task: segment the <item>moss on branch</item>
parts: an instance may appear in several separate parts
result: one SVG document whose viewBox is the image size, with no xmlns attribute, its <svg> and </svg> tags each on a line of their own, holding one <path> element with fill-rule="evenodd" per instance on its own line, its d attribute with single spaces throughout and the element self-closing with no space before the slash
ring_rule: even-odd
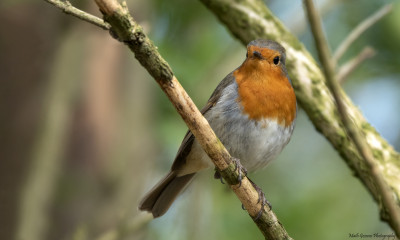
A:
<svg viewBox="0 0 400 240">
<path fill-rule="evenodd" d="M 110 30 L 112 35 L 120 41 L 125 43 L 135 55 L 136 58 L 145 69 L 149 72 L 152 77 L 158 81 L 169 82 L 172 80 L 173 76 L 172 70 L 168 64 L 160 55 L 157 50 L 157 48 L 149 38 L 144 34 L 142 27 L 135 22 L 131 16 L 125 4 L 123 4 L 114 11 L 113 14 L 105 14 L 103 19 L 113 27 Z"/>
</svg>

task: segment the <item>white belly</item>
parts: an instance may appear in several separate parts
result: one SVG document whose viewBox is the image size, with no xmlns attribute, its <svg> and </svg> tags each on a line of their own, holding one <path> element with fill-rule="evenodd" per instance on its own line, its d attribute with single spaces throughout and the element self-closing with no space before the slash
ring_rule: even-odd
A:
<svg viewBox="0 0 400 240">
<path fill-rule="evenodd" d="M 233 157 L 240 159 L 243 166 L 250 171 L 254 171 L 265 166 L 277 156 L 289 142 L 293 129 L 293 125 L 286 128 L 280 125 L 274 120 L 263 119 L 259 124 L 252 120 L 248 120 L 246 116 L 242 116 L 244 119 L 231 124 L 221 124 L 213 122 L 211 124 L 218 137 Z"/>
</svg>

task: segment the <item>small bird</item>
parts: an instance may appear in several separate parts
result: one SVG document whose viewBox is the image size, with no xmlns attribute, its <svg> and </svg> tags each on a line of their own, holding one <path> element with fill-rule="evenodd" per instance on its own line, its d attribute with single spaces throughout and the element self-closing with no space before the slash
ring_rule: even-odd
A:
<svg viewBox="0 0 400 240">
<path fill-rule="evenodd" d="M 241 65 L 222 80 L 212 94 L 206 105 L 201 111 L 220 140 L 233 158 L 240 159 L 243 167 L 249 171 L 254 171 L 264 167 L 280 153 L 290 140 L 294 128 L 297 111 L 296 97 L 285 67 L 286 54 L 284 48 L 277 42 L 270 40 L 258 39 L 250 42 L 247 47 L 246 59 Z M 192 133 L 188 131 L 185 136 L 169 173 L 144 196 L 139 205 L 139 210 L 151 212 L 154 218 L 162 216 L 169 208 L 178 195 L 191 181 L 197 172 L 214 166 L 212 162 L 202 148 Z"/>
</svg>

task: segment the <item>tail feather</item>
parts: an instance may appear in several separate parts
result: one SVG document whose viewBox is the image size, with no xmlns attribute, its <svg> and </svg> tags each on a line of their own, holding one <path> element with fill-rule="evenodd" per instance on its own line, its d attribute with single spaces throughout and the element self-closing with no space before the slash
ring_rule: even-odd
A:
<svg viewBox="0 0 400 240">
<path fill-rule="evenodd" d="M 151 212 L 155 218 L 162 216 L 169 208 L 175 199 L 190 182 L 195 174 L 195 173 L 182 176 L 177 176 L 175 172 L 173 170 L 167 175 L 158 183 L 144 196 L 139 205 L 139 210 Z"/>
</svg>

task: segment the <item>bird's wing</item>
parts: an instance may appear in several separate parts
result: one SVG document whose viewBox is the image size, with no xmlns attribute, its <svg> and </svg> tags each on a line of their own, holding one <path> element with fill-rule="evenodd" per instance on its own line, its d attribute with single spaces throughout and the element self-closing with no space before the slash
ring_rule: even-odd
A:
<svg viewBox="0 0 400 240">
<path fill-rule="evenodd" d="M 192 134 L 190 130 L 188 130 L 182 142 L 177 154 L 174 162 L 171 168 L 172 171 L 177 170 L 179 170 L 186 162 L 186 158 L 190 151 L 195 138 L 193 134 Z M 221 96 L 223 90 L 235 80 L 234 75 L 233 77 L 233 72 L 232 72 L 226 76 L 219 84 L 212 94 L 207 103 L 202 109 L 201 112 L 203 115 L 211 109 L 217 102 Z"/>
</svg>

